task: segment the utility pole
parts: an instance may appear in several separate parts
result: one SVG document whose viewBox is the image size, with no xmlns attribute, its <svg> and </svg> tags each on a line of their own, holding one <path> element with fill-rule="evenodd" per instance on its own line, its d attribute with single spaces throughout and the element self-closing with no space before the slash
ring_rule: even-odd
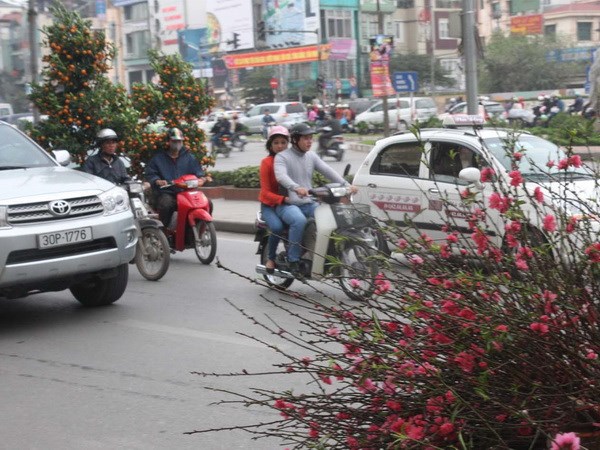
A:
<svg viewBox="0 0 600 450">
<path fill-rule="evenodd" d="M 38 83 L 38 67 L 37 44 L 36 34 L 37 24 L 37 12 L 35 9 L 35 0 L 29 0 L 28 7 L 28 28 L 30 51 L 30 78 L 32 86 Z M 40 114 L 38 109 L 34 104 L 32 108 L 34 125 L 38 123 L 40 119 Z"/>
<path fill-rule="evenodd" d="M 386 87 L 382 101 L 383 110 L 384 128 L 384 135 L 385 137 L 389 136 L 390 132 L 389 121 L 388 104 L 387 91 Z M 377 0 L 378 29 L 380 36 L 385 34 L 384 28 L 384 24 L 383 13 L 380 7 L 380 0 Z"/>
<path fill-rule="evenodd" d="M 477 53 L 475 39 L 475 29 L 473 0 L 463 0 L 462 33 L 465 63 L 465 75 L 467 102 L 467 113 L 471 115 L 478 115 L 477 84 L 477 73 L 476 69 L 477 57 Z"/>
</svg>

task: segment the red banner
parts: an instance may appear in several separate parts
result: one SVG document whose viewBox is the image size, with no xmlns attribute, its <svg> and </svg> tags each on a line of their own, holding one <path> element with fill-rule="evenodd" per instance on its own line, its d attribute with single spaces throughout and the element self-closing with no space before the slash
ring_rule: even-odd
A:
<svg viewBox="0 0 600 450">
<path fill-rule="evenodd" d="M 319 46 L 315 45 L 267 51 L 239 54 L 230 54 L 222 57 L 228 69 L 233 69 L 249 67 L 256 67 L 274 65 L 288 64 L 317 61 L 320 53 L 320 60 L 327 60 L 329 56 L 331 45 L 329 44 Z"/>
<path fill-rule="evenodd" d="M 395 92 L 391 84 L 389 73 L 389 61 L 380 59 L 381 60 L 372 60 L 370 64 L 370 69 L 372 93 L 373 97 L 386 97 L 395 95 Z"/>
<path fill-rule="evenodd" d="M 516 34 L 532 35 L 537 34 L 543 34 L 543 16 L 538 14 L 539 15 L 535 15 L 519 16 L 511 17 L 510 22 L 510 29 L 511 33 Z"/>
</svg>

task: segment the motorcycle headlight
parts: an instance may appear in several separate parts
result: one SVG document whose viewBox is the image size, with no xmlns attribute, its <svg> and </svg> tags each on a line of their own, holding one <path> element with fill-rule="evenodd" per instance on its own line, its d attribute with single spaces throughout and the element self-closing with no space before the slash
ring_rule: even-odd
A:
<svg viewBox="0 0 600 450">
<path fill-rule="evenodd" d="M 185 182 L 188 189 L 197 188 L 199 184 L 198 179 L 195 179 L 191 180 L 186 180 L 186 182 Z"/>
<path fill-rule="evenodd" d="M 347 195 L 348 193 L 348 188 L 344 187 L 337 187 L 335 188 L 331 188 L 331 194 L 335 197 L 342 197 Z"/>
<path fill-rule="evenodd" d="M 135 194 L 141 194 L 143 191 L 142 187 L 142 183 L 138 182 L 132 182 L 128 184 L 129 190 L 130 193 Z"/>
<path fill-rule="evenodd" d="M 104 207 L 104 214 L 105 216 L 116 214 L 127 211 L 130 209 L 128 196 L 127 192 L 123 189 L 119 187 L 115 187 L 99 195 L 98 196 L 102 203 Z"/>
</svg>

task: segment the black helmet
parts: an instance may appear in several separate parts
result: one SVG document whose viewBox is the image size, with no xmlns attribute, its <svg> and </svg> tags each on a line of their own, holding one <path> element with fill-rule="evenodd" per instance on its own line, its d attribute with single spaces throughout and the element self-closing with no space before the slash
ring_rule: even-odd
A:
<svg viewBox="0 0 600 450">
<path fill-rule="evenodd" d="M 110 140 L 118 141 L 118 137 L 115 131 L 111 129 L 105 128 L 106 129 L 102 129 L 97 133 L 96 138 L 97 143 L 101 143 L 105 141 Z"/>
<path fill-rule="evenodd" d="M 290 132 L 290 134 L 292 138 L 296 138 L 300 136 L 311 135 L 315 134 L 317 130 L 315 130 L 308 125 L 304 123 L 298 123 L 291 127 Z"/>
</svg>

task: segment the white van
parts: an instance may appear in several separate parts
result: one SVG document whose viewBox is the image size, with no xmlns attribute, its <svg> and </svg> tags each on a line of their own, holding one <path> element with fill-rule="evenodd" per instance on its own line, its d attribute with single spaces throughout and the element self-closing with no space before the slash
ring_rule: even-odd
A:
<svg viewBox="0 0 600 450">
<path fill-rule="evenodd" d="M 415 121 L 420 122 L 424 122 L 437 115 L 437 106 L 434 100 L 430 97 L 413 97 L 413 108 L 411 111 L 411 99 L 408 97 L 402 97 L 398 100 L 394 97 L 388 99 L 388 114 L 391 128 L 396 128 L 400 131 L 406 130 L 408 126 L 412 125 Z M 383 101 L 380 100 L 362 113 L 357 115 L 355 119 L 355 123 L 364 122 L 379 125 L 383 123 Z"/>
</svg>

